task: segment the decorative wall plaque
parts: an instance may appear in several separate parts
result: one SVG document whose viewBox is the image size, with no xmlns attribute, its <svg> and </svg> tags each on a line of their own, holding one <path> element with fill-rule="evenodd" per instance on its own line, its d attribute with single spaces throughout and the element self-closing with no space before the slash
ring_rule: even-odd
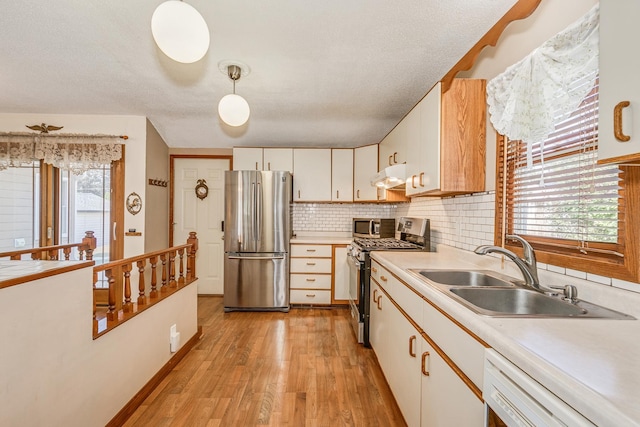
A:
<svg viewBox="0 0 640 427">
<path fill-rule="evenodd" d="M 126 207 L 129 213 L 133 215 L 135 215 L 141 211 L 142 205 L 142 201 L 140 197 L 137 193 L 133 192 L 127 196 L 126 203 Z"/>
</svg>

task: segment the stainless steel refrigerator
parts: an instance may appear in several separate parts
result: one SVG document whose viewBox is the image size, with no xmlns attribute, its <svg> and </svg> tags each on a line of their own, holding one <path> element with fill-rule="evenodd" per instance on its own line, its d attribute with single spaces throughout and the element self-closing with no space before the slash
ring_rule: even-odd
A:
<svg viewBox="0 0 640 427">
<path fill-rule="evenodd" d="M 290 225 L 291 220 L 290 211 L 292 185 L 290 173 L 282 171 L 225 171 L 225 222 L 224 245 L 225 249 L 224 272 L 224 311 L 243 310 L 270 310 L 289 311 L 289 261 Z"/>
</svg>

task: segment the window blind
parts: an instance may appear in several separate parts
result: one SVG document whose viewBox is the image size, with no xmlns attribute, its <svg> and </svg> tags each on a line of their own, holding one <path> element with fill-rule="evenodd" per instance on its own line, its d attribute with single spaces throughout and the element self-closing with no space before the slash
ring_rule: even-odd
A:
<svg viewBox="0 0 640 427">
<path fill-rule="evenodd" d="M 591 75 L 572 84 L 568 91 L 584 89 L 584 85 L 592 85 L 591 89 L 578 108 L 568 115 L 554 112 L 555 131 L 542 141 L 533 143 L 529 151 L 522 141 L 505 140 L 499 158 L 499 179 L 506 180 L 501 187 L 504 193 L 498 203 L 499 210 L 506 209 L 500 229 L 509 234 L 517 234 L 554 250 L 573 250 L 583 254 L 596 253 L 621 257 L 624 232 L 624 179 L 623 172 L 615 165 L 597 165 L 598 123 L 598 84 L 596 75 Z"/>
</svg>

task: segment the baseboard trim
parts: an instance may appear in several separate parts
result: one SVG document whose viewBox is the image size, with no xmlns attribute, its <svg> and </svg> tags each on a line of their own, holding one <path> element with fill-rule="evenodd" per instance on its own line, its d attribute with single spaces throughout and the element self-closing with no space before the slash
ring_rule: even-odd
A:
<svg viewBox="0 0 640 427">
<path fill-rule="evenodd" d="M 128 419 L 142 403 L 171 371 L 197 343 L 202 335 L 202 326 L 199 326 L 197 331 L 167 362 L 134 396 L 106 425 L 106 427 L 117 427 L 123 425 Z"/>
</svg>

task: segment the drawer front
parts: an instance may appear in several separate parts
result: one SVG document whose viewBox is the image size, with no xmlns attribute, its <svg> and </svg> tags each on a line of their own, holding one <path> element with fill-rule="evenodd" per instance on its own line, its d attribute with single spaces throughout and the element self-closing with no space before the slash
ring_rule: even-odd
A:
<svg viewBox="0 0 640 427">
<path fill-rule="evenodd" d="M 423 329 L 451 359 L 471 380 L 476 386 L 482 389 L 483 385 L 484 363 L 484 353 L 485 347 L 478 341 L 427 302 L 423 300 L 423 321 L 421 325 Z"/>
<path fill-rule="evenodd" d="M 302 290 L 292 289 L 290 292 L 290 303 L 295 304 L 331 304 L 331 290 Z"/>
<path fill-rule="evenodd" d="M 322 289 L 331 290 L 331 275 L 327 274 L 291 274 L 290 279 L 290 287 L 293 289 Z"/>
<path fill-rule="evenodd" d="M 331 245 L 303 245 L 291 244 L 291 257 L 312 257 L 331 258 L 332 254 Z"/>
<path fill-rule="evenodd" d="M 399 305 L 416 324 L 420 325 L 423 315 L 423 299 L 415 293 L 403 282 L 392 277 L 394 282 L 389 292 L 394 301 Z"/>
<path fill-rule="evenodd" d="M 290 273 L 331 273 L 332 267 L 332 263 L 331 259 L 319 258 L 320 259 L 312 258 L 291 258 L 290 263 Z"/>
</svg>

